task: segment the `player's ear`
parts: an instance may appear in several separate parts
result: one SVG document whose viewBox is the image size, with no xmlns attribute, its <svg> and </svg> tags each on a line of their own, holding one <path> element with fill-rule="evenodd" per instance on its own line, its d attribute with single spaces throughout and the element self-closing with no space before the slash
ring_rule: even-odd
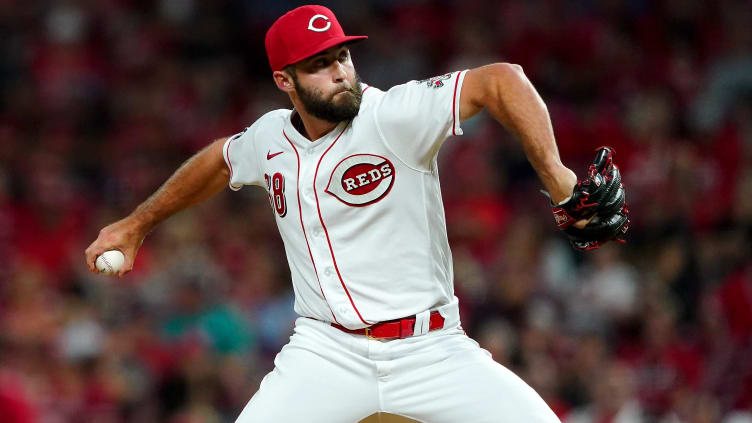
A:
<svg viewBox="0 0 752 423">
<path fill-rule="evenodd" d="M 274 71 L 273 76 L 275 83 L 280 90 L 284 92 L 289 93 L 295 90 L 295 85 L 294 81 L 292 77 L 288 72 L 283 70 L 284 71 Z"/>
</svg>

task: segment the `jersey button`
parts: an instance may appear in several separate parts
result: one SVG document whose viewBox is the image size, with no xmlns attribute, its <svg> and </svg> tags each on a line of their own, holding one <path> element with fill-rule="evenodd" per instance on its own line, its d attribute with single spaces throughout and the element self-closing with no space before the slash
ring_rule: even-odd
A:
<svg viewBox="0 0 752 423">
<path fill-rule="evenodd" d="M 313 232 L 315 237 L 321 237 L 323 234 L 323 232 L 321 228 L 320 227 L 316 227 Z"/>
<path fill-rule="evenodd" d="M 330 276 L 334 273 L 334 269 L 331 267 L 326 267 L 324 273 L 326 276 Z"/>
</svg>

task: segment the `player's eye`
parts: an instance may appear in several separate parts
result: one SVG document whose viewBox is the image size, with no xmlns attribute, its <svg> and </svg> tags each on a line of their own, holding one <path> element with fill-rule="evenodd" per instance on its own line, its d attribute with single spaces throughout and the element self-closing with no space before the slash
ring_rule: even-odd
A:
<svg viewBox="0 0 752 423">
<path fill-rule="evenodd" d="M 343 63 L 347 61 L 348 57 L 348 53 L 346 52 L 342 52 L 339 57 L 339 61 Z"/>
</svg>

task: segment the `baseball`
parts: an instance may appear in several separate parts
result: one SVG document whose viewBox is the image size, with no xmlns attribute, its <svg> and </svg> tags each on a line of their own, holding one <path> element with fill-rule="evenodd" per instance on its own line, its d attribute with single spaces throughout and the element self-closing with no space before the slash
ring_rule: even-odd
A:
<svg viewBox="0 0 752 423">
<path fill-rule="evenodd" d="M 107 274 L 114 274 L 118 272 L 122 267 L 124 263 L 125 259 L 124 255 L 121 251 L 117 250 L 108 250 L 103 253 L 97 257 L 95 264 L 97 269 L 102 273 Z"/>
</svg>

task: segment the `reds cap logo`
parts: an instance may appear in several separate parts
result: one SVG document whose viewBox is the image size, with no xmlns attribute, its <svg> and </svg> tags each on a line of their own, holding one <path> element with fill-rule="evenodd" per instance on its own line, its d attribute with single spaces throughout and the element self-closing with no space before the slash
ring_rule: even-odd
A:
<svg viewBox="0 0 752 423">
<path fill-rule="evenodd" d="M 395 170 L 393 164 L 387 159 L 380 156 L 368 154 L 356 154 L 343 159 L 333 170 L 329 183 L 325 191 L 348 205 L 358 207 L 365 206 L 377 202 L 389 193 L 394 182 Z"/>
<path fill-rule="evenodd" d="M 332 25 L 327 16 L 320 14 L 315 14 L 309 21 L 308 30 L 316 32 L 324 32 L 330 29 L 331 25 Z M 322 26 L 317 28 L 314 24 L 319 19 L 327 22 Z"/>
</svg>

